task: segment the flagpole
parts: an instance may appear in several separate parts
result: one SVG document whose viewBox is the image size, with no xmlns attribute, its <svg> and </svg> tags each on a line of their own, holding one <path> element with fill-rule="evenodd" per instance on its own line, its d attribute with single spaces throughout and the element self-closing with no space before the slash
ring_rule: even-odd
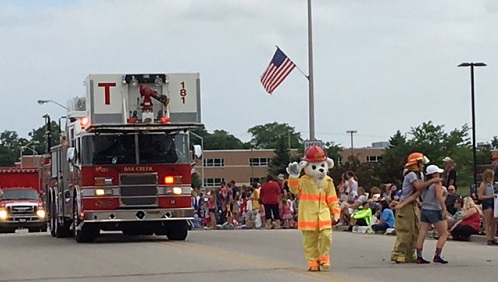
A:
<svg viewBox="0 0 498 282">
<path fill-rule="evenodd" d="M 315 140 L 315 131 L 314 108 L 314 91 L 313 60 L 312 37 L 312 17 L 311 4 L 311 0 L 307 0 L 308 6 L 308 65 L 309 69 L 308 73 L 309 73 L 308 77 L 309 85 L 309 140 Z"/>
</svg>

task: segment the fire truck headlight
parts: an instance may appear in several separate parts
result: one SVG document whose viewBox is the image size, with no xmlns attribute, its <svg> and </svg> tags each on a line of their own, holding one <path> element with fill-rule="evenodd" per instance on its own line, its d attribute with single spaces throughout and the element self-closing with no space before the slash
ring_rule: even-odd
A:
<svg viewBox="0 0 498 282">
<path fill-rule="evenodd" d="M 181 187 L 174 187 L 173 190 L 173 194 L 178 195 L 182 194 L 182 192 L 183 192 Z"/>
<path fill-rule="evenodd" d="M 38 209 L 36 213 L 38 217 L 43 219 L 44 217 L 45 219 L 46 213 L 43 209 L 42 209 Z"/>
<path fill-rule="evenodd" d="M 3 209 L 1 209 L 0 212 L 0 220 L 6 220 L 8 216 L 7 210 Z"/>
<path fill-rule="evenodd" d="M 98 196 L 104 196 L 105 194 L 105 189 L 96 189 L 95 191 L 95 195 Z"/>
</svg>

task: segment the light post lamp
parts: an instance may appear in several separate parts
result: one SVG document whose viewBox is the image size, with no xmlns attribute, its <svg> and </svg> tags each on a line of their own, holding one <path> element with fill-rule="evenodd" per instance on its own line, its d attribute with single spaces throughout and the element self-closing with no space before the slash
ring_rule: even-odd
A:
<svg viewBox="0 0 498 282">
<path fill-rule="evenodd" d="M 41 105 L 48 103 L 53 103 L 65 109 L 66 111 L 67 109 L 67 107 L 53 100 L 38 100 L 37 103 Z"/>
<path fill-rule="evenodd" d="M 457 66 L 460 67 L 470 67 L 471 79 L 471 101 L 472 123 L 472 134 L 473 132 L 472 138 L 473 160 L 473 184 L 477 186 L 477 172 L 476 151 L 476 142 L 475 119 L 475 102 L 474 79 L 474 67 L 482 67 L 486 66 L 486 64 L 481 62 L 475 63 L 471 62 L 471 63 L 464 62 Z"/>
<path fill-rule="evenodd" d="M 206 186 L 205 185 L 204 180 L 205 176 L 204 171 L 205 164 L 204 163 L 204 152 L 201 153 L 201 160 L 202 164 L 201 168 L 202 180 L 202 187 Z M 200 139 L 201 141 L 201 145 L 202 151 L 203 151 L 204 151 L 204 147 L 203 142 L 203 137 L 200 136 L 193 132 L 188 132 L 192 135 Z"/>
<path fill-rule="evenodd" d="M 23 150 L 27 148 L 30 149 L 33 153 L 33 159 L 34 161 L 34 157 L 36 150 L 29 148 L 29 146 L 33 144 L 34 145 L 38 145 L 39 143 L 39 141 L 32 141 L 27 144 L 23 146 L 21 146 L 20 151 L 20 166 L 21 170 L 23 168 L 23 164 L 22 160 Z"/>
</svg>

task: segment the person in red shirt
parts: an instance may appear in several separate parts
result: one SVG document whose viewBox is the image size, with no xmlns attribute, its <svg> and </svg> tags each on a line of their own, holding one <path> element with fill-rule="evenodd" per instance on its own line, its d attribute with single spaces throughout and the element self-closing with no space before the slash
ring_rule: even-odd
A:
<svg viewBox="0 0 498 282">
<path fill-rule="evenodd" d="M 272 218 L 274 222 L 277 229 L 280 227 L 279 204 L 280 197 L 281 193 L 281 188 L 278 182 L 274 180 L 273 176 L 267 175 L 266 182 L 262 185 L 260 193 L 260 197 L 262 201 L 265 208 L 265 214 L 266 224 L 267 228 L 271 228 L 272 224 Z"/>
<path fill-rule="evenodd" d="M 471 235 L 478 234 L 480 230 L 480 223 L 482 214 L 479 208 L 475 204 L 471 197 L 467 197 L 464 199 L 464 203 L 462 219 L 455 223 L 450 232 L 452 236 L 453 240 L 457 240 L 468 241 Z"/>
</svg>

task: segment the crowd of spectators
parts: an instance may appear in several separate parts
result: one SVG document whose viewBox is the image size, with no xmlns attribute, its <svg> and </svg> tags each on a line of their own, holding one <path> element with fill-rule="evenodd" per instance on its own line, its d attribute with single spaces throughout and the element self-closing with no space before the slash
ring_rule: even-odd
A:
<svg viewBox="0 0 498 282">
<path fill-rule="evenodd" d="M 213 229 L 256 228 L 278 229 L 283 228 L 296 228 L 299 199 L 290 192 L 284 175 L 281 174 L 275 179 L 269 175 L 264 183 L 255 183 L 251 186 L 237 186 L 235 181 L 224 183 L 219 187 L 203 191 L 193 190 L 192 204 L 196 212 L 193 224 L 195 228 Z M 392 183 L 381 184 L 377 187 L 371 187 L 368 193 L 361 187 L 353 171 L 348 171 L 342 175 L 341 180 L 336 187 L 341 209 L 341 217 L 338 226 L 346 226 L 349 231 L 358 230 L 357 226 L 366 232 L 373 232 L 395 234 L 395 220 L 396 208 L 399 203 L 402 190 Z M 493 187 L 495 175 L 492 170 L 487 170 L 483 176 L 484 180 L 477 199 L 469 197 L 463 198 L 457 192 L 457 173 L 454 162 L 449 156 L 443 159 L 445 170 L 443 174 L 443 192 L 447 214 L 448 229 L 453 240 L 469 240 L 471 235 L 482 233 L 488 234 L 488 244 L 495 244 L 496 220 L 493 216 L 491 207 L 493 199 L 496 195 Z M 498 164 L 498 156 L 494 161 Z"/>
<path fill-rule="evenodd" d="M 267 177 L 264 183 L 255 183 L 250 186 L 243 185 L 239 188 L 233 180 L 228 183 L 222 183 L 220 187 L 202 191 L 194 189 L 192 193 L 192 205 L 195 211 L 193 226 L 194 228 L 215 229 L 257 229 L 264 228 L 268 229 L 295 228 L 297 219 L 298 201 L 294 195 L 290 193 L 285 176 L 281 174 L 275 179 L 271 176 Z"/>
</svg>

